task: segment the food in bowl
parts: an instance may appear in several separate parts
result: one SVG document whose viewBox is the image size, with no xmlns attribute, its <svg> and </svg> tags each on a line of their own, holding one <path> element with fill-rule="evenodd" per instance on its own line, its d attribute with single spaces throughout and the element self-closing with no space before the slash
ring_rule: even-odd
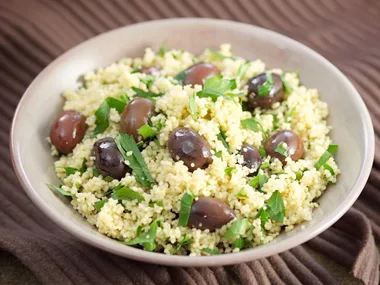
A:
<svg viewBox="0 0 380 285">
<path fill-rule="evenodd" d="M 163 46 L 156 53 L 149 47 L 142 58 L 125 58 L 109 66 L 84 75 L 84 85 L 77 90 L 64 92 L 65 103 L 62 111 L 52 125 L 49 139 L 53 155 L 58 157 L 54 167 L 62 183 L 59 187 L 49 184 L 50 188 L 70 197 L 72 206 L 102 233 L 125 244 L 168 254 L 189 255 L 208 255 L 235 252 L 272 241 L 282 230 L 289 231 L 297 224 L 312 219 L 312 210 L 319 205 L 316 200 L 330 183 L 335 183 L 340 172 L 333 155 L 338 149 L 328 135 L 331 128 L 327 123 L 328 105 L 319 99 L 318 91 L 301 85 L 297 72 L 269 69 L 259 60 L 249 61 L 233 55 L 229 44 L 222 44 L 219 51 L 207 49 L 198 57 L 184 50 L 169 50 Z"/>
</svg>

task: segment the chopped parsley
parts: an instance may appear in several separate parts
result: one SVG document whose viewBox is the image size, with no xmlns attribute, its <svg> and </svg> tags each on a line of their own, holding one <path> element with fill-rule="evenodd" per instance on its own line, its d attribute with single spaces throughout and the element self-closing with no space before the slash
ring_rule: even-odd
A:
<svg viewBox="0 0 380 285">
<path fill-rule="evenodd" d="M 221 251 L 216 249 L 204 248 L 203 247 L 202 252 L 207 254 L 210 255 L 217 255 L 221 254 Z"/>
<path fill-rule="evenodd" d="M 108 97 L 100 106 L 96 111 L 95 114 L 95 124 L 96 126 L 93 135 L 95 136 L 104 132 L 109 126 L 109 117 L 110 109 L 114 108 L 119 112 L 117 113 L 121 113 L 126 105 L 126 102 L 118 100 L 118 99 L 112 97 Z"/>
<path fill-rule="evenodd" d="M 130 245 L 136 245 L 138 244 L 143 246 L 145 250 L 149 251 L 153 251 L 156 247 L 156 242 L 155 242 L 158 225 L 159 220 L 155 220 L 150 226 L 150 228 L 148 232 L 141 233 L 141 227 L 138 236 L 130 241 L 126 242 L 122 242 L 123 244 Z"/>
<path fill-rule="evenodd" d="M 281 80 L 283 84 L 285 92 L 287 93 L 291 93 L 293 90 L 293 89 L 288 83 L 285 79 L 286 78 L 282 75 L 280 75 Z"/>
<path fill-rule="evenodd" d="M 66 173 L 66 177 L 67 177 L 77 172 L 78 171 L 80 171 L 76 168 L 72 167 L 56 167 L 58 168 L 62 168 L 64 169 Z"/>
<path fill-rule="evenodd" d="M 296 171 L 295 170 L 296 180 L 300 180 L 303 176 L 303 175 L 302 171 Z"/>
<path fill-rule="evenodd" d="M 123 156 L 129 163 L 128 167 L 132 168 L 135 177 L 138 182 L 144 186 L 147 187 L 154 183 L 154 180 L 149 170 L 133 137 L 129 135 L 125 134 L 120 134 L 115 140 L 116 143 L 119 150 Z M 133 153 L 131 155 L 127 155 L 128 151 Z"/>
<path fill-rule="evenodd" d="M 247 119 L 241 120 L 241 124 L 243 128 L 253 130 L 251 131 L 258 132 L 259 130 L 259 128 L 257 122 L 255 118 L 249 118 Z"/>
<path fill-rule="evenodd" d="M 233 100 L 233 97 L 237 95 L 235 94 L 224 94 L 228 91 L 235 89 L 237 88 L 236 82 L 234 79 L 228 80 L 230 79 L 223 79 L 223 75 L 217 75 L 206 79 L 205 81 L 203 90 L 197 92 L 197 96 L 201 98 L 203 98 L 210 97 L 215 103 L 219 97 L 221 97 L 227 100 Z"/>
<path fill-rule="evenodd" d="M 112 193 L 111 198 L 115 200 L 136 200 L 139 202 L 143 201 L 145 199 L 140 194 L 126 186 L 123 187 L 116 190 Z"/>
<path fill-rule="evenodd" d="M 95 202 L 95 206 L 96 212 L 100 212 L 100 211 L 104 205 L 104 204 L 108 202 L 108 199 L 105 199 Z"/>
<path fill-rule="evenodd" d="M 263 157 L 261 158 L 265 158 L 267 155 L 265 150 L 264 147 L 260 147 L 259 149 L 260 155 Z"/>
<path fill-rule="evenodd" d="M 277 145 L 277 146 L 274 151 L 286 157 L 288 157 L 288 148 L 286 143 L 282 141 Z"/>
<path fill-rule="evenodd" d="M 246 231 L 248 226 L 248 219 L 246 218 L 242 219 L 239 219 L 232 223 L 230 227 L 228 229 L 223 238 L 230 239 L 238 235 L 242 235 L 245 234 Z"/>
<path fill-rule="evenodd" d="M 218 151 L 216 152 L 215 150 L 215 156 L 219 158 L 223 159 L 222 155 L 222 151 Z"/>
<path fill-rule="evenodd" d="M 178 81 L 177 82 L 182 84 L 182 83 L 186 78 L 187 74 L 186 70 L 184 70 L 180 72 L 174 77 L 174 80 Z"/>
<path fill-rule="evenodd" d="M 267 96 L 270 92 L 274 85 L 274 80 L 272 74 L 267 72 L 266 75 L 266 81 L 260 86 L 259 86 L 257 91 L 258 93 L 257 95 L 261 97 L 263 97 Z"/>
<path fill-rule="evenodd" d="M 149 138 L 154 137 L 158 134 L 157 133 L 152 127 L 147 124 L 146 124 L 142 126 L 138 129 L 139 134 L 145 139 Z"/>
<path fill-rule="evenodd" d="M 291 121 L 291 117 L 292 117 L 296 109 L 297 105 L 295 105 L 295 106 L 291 108 L 288 114 L 286 115 L 285 122 L 288 123 Z"/>
<path fill-rule="evenodd" d="M 86 173 L 87 168 L 86 163 L 87 163 L 87 159 L 85 157 L 82 162 L 81 168 L 79 170 L 81 173 L 82 175 L 85 171 Z"/>
<path fill-rule="evenodd" d="M 61 186 L 57 186 L 47 183 L 46 185 L 52 190 L 54 190 L 65 196 L 73 196 L 73 194 L 64 190 L 63 190 Z"/>
<path fill-rule="evenodd" d="M 239 248 L 240 249 L 244 248 L 245 244 L 245 240 L 243 238 L 240 238 L 236 239 L 234 244 L 235 248 Z"/>
<path fill-rule="evenodd" d="M 260 168 L 263 169 L 270 167 L 270 163 L 267 161 L 266 161 L 262 163 Z"/>
<path fill-rule="evenodd" d="M 263 207 L 261 208 L 260 208 L 257 215 L 256 216 L 257 219 L 259 217 L 261 221 L 261 226 L 263 230 L 266 223 L 269 219 L 269 214 Z"/>
<path fill-rule="evenodd" d="M 162 57 L 162 56 L 166 55 L 164 54 L 170 50 L 164 45 L 164 44 L 163 42 L 159 48 L 157 54 Z"/>
<path fill-rule="evenodd" d="M 268 177 L 264 175 L 259 173 L 259 174 L 252 179 L 248 184 L 254 188 L 258 188 L 258 191 L 261 192 L 262 192 L 262 187 L 263 189 L 264 184 L 268 182 Z"/>
<path fill-rule="evenodd" d="M 182 241 L 178 243 L 178 244 L 174 252 L 175 253 L 177 253 L 180 249 L 182 247 L 189 244 L 190 242 L 190 237 L 186 234 Z"/>
<path fill-rule="evenodd" d="M 271 219 L 272 219 L 278 222 L 283 222 L 283 221 L 285 214 L 285 206 L 282 198 L 281 195 L 278 190 L 276 190 L 267 201 L 267 211 Z"/>
<path fill-rule="evenodd" d="M 154 93 L 150 91 L 145 91 L 139 88 L 133 87 L 132 86 L 132 90 L 135 92 L 136 96 L 136 97 L 145 98 L 150 100 L 154 102 L 155 102 L 157 98 L 162 96 L 164 94 L 160 93 Z"/>
<path fill-rule="evenodd" d="M 194 198 L 192 193 L 188 191 L 186 191 L 182 197 L 178 223 L 179 226 L 187 226 L 189 217 L 190 215 L 191 207 L 193 203 Z"/>
<path fill-rule="evenodd" d="M 238 70 L 237 75 L 238 77 L 243 78 L 249 67 L 250 63 L 251 62 L 247 61 L 241 65 Z"/>
<path fill-rule="evenodd" d="M 272 114 L 273 120 L 273 130 L 276 130 L 280 128 L 279 123 L 279 118 L 276 116 L 278 115 Z"/>
<path fill-rule="evenodd" d="M 232 177 L 233 172 L 236 172 L 236 167 L 228 167 L 227 169 L 226 167 L 224 171 L 227 176 Z"/>
<path fill-rule="evenodd" d="M 243 187 L 242 189 L 238 191 L 238 192 L 234 194 L 235 197 L 240 198 L 248 198 L 247 193 L 246 195 L 245 190 Z"/>
<path fill-rule="evenodd" d="M 331 173 L 331 175 L 333 175 L 334 177 L 335 173 L 332 167 L 326 163 L 322 166 Z"/>
<path fill-rule="evenodd" d="M 115 179 L 114 178 L 110 176 L 107 176 L 103 179 L 107 182 L 111 182 Z"/>
<path fill-rule="evenodd" d="M 195 94 L 191 94 L 189 97 L 189 103 L 191 114 L 193 119 L 196 120 L 198 119 L 199 114 L 195 99 Z"/>
<path fill-rule="evenodd" d="M 330 144 L 332 145 L 329 145 L 327 151 L 324 152 L 318 161 L 314 166 L 317 170 L 321 169 L 319 168 L 325 165 L 329 159 L 331 157 L 336 153 L 338 149 L 338 145 L 334 144 Z"/>
<path fill-rule="evenodd" d="M 228 143 L 226 141 L 226 136 L 224 132 L 220 129 L 219 128 L 220 132 L 217 136 L 218 140 L 220 140 L 229 153 L 230 153 L 230 149 Z"/>
</svg>

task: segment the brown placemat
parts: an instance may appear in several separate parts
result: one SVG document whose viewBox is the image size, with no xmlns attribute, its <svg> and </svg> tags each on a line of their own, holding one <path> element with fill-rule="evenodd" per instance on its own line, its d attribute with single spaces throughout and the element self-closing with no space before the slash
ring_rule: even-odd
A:
<svg viewBox="0 0 380 285">
<path fill-rule="evenodd" d="M 12 116 L 21 96 L 34 77 L 50 62 L 65 51 L 90 37 L 117 27 L 148 20 L 176 17 L 206 17 L 227 19 L 249 23 L 277 31 L 304 43 L 326 57 L 345 73 L 358 89 L 370 110 L 376 133 L 376 145 L 379 145 L 380 116 L 380 2 L 375 0 L 362 1 L 356 0 L 264 0 L 260 1 L 226 0 L 220 1 L 196 0 L 180 1 L 176 0 L 94 1 L 89 0 L 71 1 L 36 0 L 13 1 L 1 0 L 0 5 L 0 200 L 0 250 L 5 251 L 19 259 L 36 277 L 39 282 L 45 284 L 295 284 L 338 284 L 333 276 L 305 250 L 310 248 L 348 268 L 354 276 L 362 280 L 365 284 L 379 284 L 379 255 L 375 241 L 380 239 L 380 152 L 376 152 L 374 166 L 366 188 L 353 208 L 335 225 L 306 244 L 272 257 L 229 267 L 205 268 L 172 268 L 140 263 L 115 256 L 83 244 L 56 226 L 35 207 L 24 193 L 12 169 L 8 147 L 9 132 Z"/>
</svg>

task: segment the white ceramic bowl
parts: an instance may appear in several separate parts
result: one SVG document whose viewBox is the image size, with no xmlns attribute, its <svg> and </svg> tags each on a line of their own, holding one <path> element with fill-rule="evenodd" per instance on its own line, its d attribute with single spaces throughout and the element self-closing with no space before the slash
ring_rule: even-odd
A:
<svg viewBox="0 0 380 285">
<path fill-rule="evenodd" d="M 11 149 L 14 168 L 25 190 L 34 203 L 57 224 L 80 239 L 94 246 L 118 255 L 142 261 L 173 266 L 213 266 L 239 263 L 269 256 L 289 249 L 307 241 L 326 229 L 339 219 L 351 206 L 360 194 L 369 176 L 374 156 L 374 134 L 369 114 L 359 94 L 345 76 L 334 66 L 324 58 L 309 48 L 291 39 L 271 31 L 245 24 L 228 21 L 205 19 L 170 19 L 148 22 L 124 27 L 98 36 L 83 43 L 67 52 L 53 62 L 37 77 L 26 91 L 15 113 L 11 133 Z M 277 67 L 287 70 L 298 70 L 303 84 L 309 87 L 317 88 L 321 93 L 322 99 L 328 103 L 330 110 L 329 122 L 333 127 L 331 135 L 335 143 L 339 144 L 337 160 L 342 172 L 336 184 L 330 186 L 320 199 L 320 207 L 315 210 L 312 221 L 303 223 L 290 232 L 281 234 L 271 243 L 237 253 L 205 257 L 172 256 L 149 252 L 123 245 L 98 233 L 96 229 L 88 224 L 71 206 L 68 199 L 49 190 L 44 183 L 60 184 L 54 172 L 53 162 L 48 145 L 45 139 L 49 134 L 50 125 L 62 109 L 63 101 L 60 95 L 63 90 L 76 88 L 79 76 L 98 67 L 106 66 L 126 56 L 130 57 L 141 56 L 145 47 L 158 48 L 163 41 L 168 47 L 183 49 L 198 54 L 206 48 L 218 48 L 221 43 L 231 43 L 235 54 L 251 60 L 259 58 L 265 62 L 268 67 Z"/>
</svg>

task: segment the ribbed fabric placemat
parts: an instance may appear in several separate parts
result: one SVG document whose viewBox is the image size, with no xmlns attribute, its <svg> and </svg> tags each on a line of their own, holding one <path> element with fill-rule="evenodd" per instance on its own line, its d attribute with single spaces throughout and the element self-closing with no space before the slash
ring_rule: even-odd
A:
<svg viewBox="0 0 380 285">
<path fill-rule="evenodd" d="M 11 166 L 8 144 L 11 120 L 20 97 L 36 75 L 54 59 L 68 49 L 97 34 L 125 25 L 148 20 L 175 17 L 206 17 L 227 19 L 249 23 L 267 28 L 289 36 L 307 45 L 323 55 L 344 72 L 357 88 L 371 113 L 376 135 L 376 146 L 380 145 L 380 2 L 375 0 L 360 1 L 354 0 L 333 1 L 329 0 L 264 0 L 260 1 L 238 0 L 194 0 L 180 1 L 176 0 L 94 1 L 89 0 L 71 1 L 36 0 L 12 1 L 2 0 L 0 4 L 0 164 L 0 249 L 14 255 L 33 272 L 40 283 L 47 284 L 240 284 L 338 284 L 327 268 L 320 265 L 305 249 L 311 248 L 350 269 L 353 275 L 367 284 L 379 284 L 379 255 L 375 242 L 380 240 L 380 152 L 376 152 L 374 166 L 370 178 L 360 198 L 344 217 L 332 227 L 306 244 L 272 257 L 229 267 L 205 268 L 172 268 L 140 263 L 115 256 L 83 244 L 56 226 L 33 205 L 21 188 Z"/>
</svg>

